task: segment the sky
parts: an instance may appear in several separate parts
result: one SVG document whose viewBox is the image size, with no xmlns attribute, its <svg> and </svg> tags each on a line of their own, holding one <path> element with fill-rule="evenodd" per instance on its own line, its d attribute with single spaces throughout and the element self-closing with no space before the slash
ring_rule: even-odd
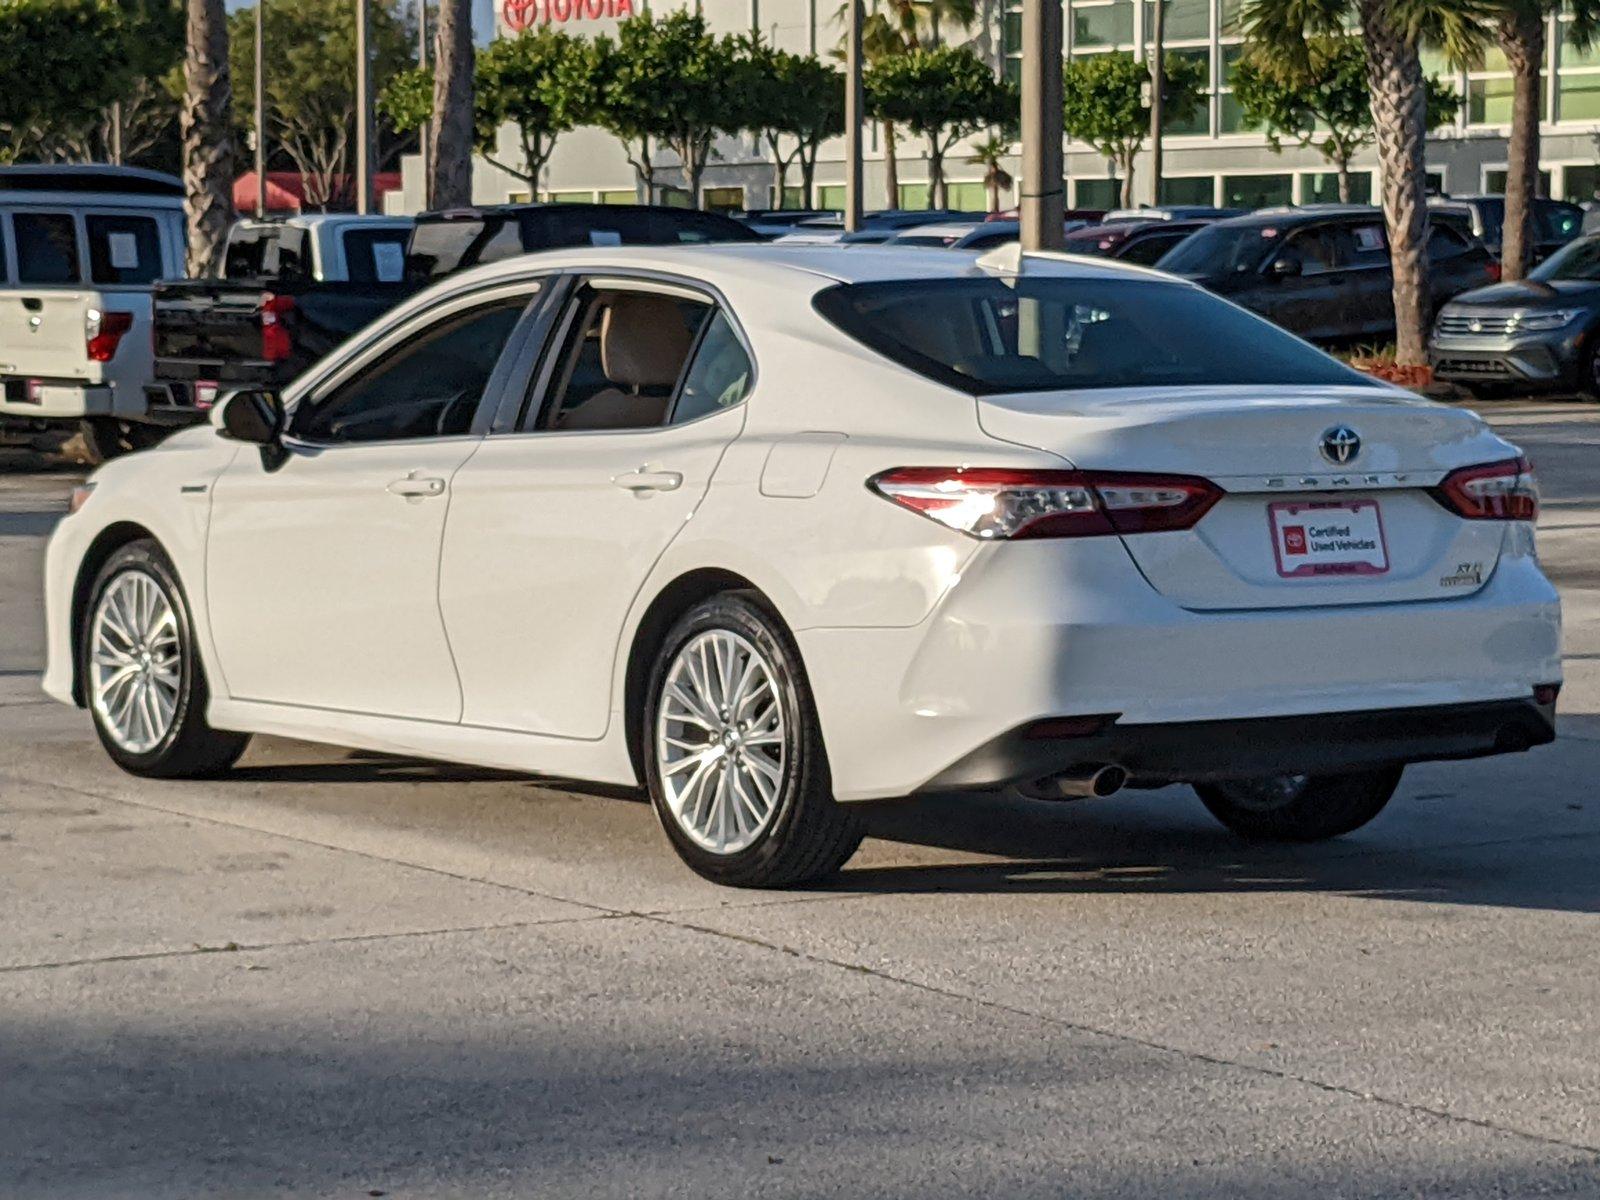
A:
<svg viewBox="0 0 1600 1200">
<path fill-rule="evenodd" d="M 473 0 L 474 26 L 476 40 L 481 44 L 486 44 L 492 35 L 495 21 L 495 0 Z M 254 0 L 225 0 L 226 7 L 230 11 L 253 6 Z M 402 3 L 413 2 L 415 0 L 402 0 Z"/>
</svg>

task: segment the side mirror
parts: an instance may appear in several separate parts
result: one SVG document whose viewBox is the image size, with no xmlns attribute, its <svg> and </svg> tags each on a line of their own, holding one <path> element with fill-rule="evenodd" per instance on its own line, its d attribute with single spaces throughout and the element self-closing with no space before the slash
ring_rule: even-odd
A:
<svg viewBox="0 0 1600 1200">
<path fill-rule="evenodd" d="M 246 388 L 231 392 L 218 403 L 213 414 L 213 422 L 223 435 L 235 440 L 265 447 L 277 444 L 284 430 L 285 412 L 281 399 L 275 391 L 257 388 Z"/>
<path fill-rule="evenodd" d="M 1269 275 L 1273 278 L 1279 280 L 1297 277 L 1302 274 L 1302 264 L 1298 259 L 1280 256 L 1273 261 L 1269 268 Z"/>
</svg>

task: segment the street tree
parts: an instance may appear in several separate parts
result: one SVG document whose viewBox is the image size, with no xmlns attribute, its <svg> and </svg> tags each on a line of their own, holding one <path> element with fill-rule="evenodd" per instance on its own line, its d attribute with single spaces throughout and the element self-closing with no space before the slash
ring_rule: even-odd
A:
<svg viewBox="0 0 1600 1200">
<path fill-rule="evenodd" d="M 1339 201 L 1351 202 L 1350 162 L 1376 138 L 1367 84 L 1366 55 L 1359 37 L 1340 35 L 1309 38 L 1304 60 L 1288 59 L 1256 47 L 1249 48 L 1232 72 L 1233 93 L 1248 124 L 1262 129 L 1272 150 L 1281 152 L 1285 140 L 1319 152 L 1337 173 Z M 1427 124 L 1430 131 L 1453 120 L 1461 99 L 1447 83 L 1430 78 L 1425 84 L 1427 95 Z"/>
<path fill-rule="evenodd" d="M 355 9 L 349 0 L 268 0 L 263 11 L 266 50 L 267 136 L 270 144 L 288 159 L 301 177 L 306 206 L 319 210 L 346 201 L 355 131 L 356 84 Z M 412 66 L 413 40 L 398 0 L 370 2 L 368 41 L 372 75 L 380 84 Z M 230 16 L 232 74 L 236 80 L 250 80 L 254 75 L 253 9 L 240 9 Z M 397 149 L 392 130 L 379 127 L 378 162 Z M 253 126 L 253 105 L 237 113 L 243 129 Z"/>
<path fill-rule="evenodd" d="M 13 161 L 22 157 L 53 157 L 46 150 L 62 129 L 86 123 L 115 98 L 129 75 L 125 13 L 109 0 L 5 0 L 0 5 L 0 131 L 0 161 Z"/>
<path fill-rule="evenodd" d="M 1424 159 L 1429 93 L 1418 50 L 1423 41 L 1441 48 L 1452 62 L 1470 61 L 1480 53 L 1486 37 L 1482 24 L 1483 0 L 1245 0 L 1240 22 L 1248 40 L 1304 69 L 1313 39 L 1341 34 L 1357 24 L 1365 53 L 1367 82 L 1380 167 L 1382 202 L 1392 262 L 1397 364 L 1427 365 L 1426 335 L 1431 315 L 1425 243 L 1426 204 Z"/>
<path fill-rule="evenodd" d="M 974 145 L 972 154 L 967 160 L 970 164 L 984 167 L 983 183 L 986 189 L 989 213 L 995 213 L 1001 209 L 1001 192 L 1012 188 L 1014 177 L 1004 168 L 1004 160 L 1011 155 L 1012 138 L 1004 133 L 995 133 L 982 142 Z"/>
<path fill-rule="evenodd" d="M 774 204 L 784 208 L 789 168 L 799 164 L 804 208 L 812 205 L 816 159 L 822 142 L 843 132 L 845 87 L 841 73 L 817 59 L 775 49 L 756 36 L 743 41 L 740 54 L 746 125 L 771 149 L 774 166 Z"/>
<path fill-rule="evenodd" d="M 945 156 L 958 141 L 991 125 L 1016 121 L 1019 96 L 1012 85 L 997 78 L 991 68 L 968 49 L 942 46 L 933 49 L 918 49 L 883 59 L 867 70 L 864 81 L 868 111 L 875 117 L 893 121 L 926 139 L 929 170 L 929 208 L 947 208 L 947 190 L 944 172 Z"/>
<path fill-rule="evenodd" d="M 428 153 L 429 173 L 426 202 L 435 208 L 464 207 L 471 203 L 471 159 L 475 138 L 475 111 L 474 88 L 475 52 L 472 23 L 473 0 L 439 0 L 433 59 L 435 67 L 433 107 Z"/>
<path fill-rule="evenodd" d="M 1063 70 L 1063 122 L 1068 136 L 1088 143 L 1108 159 L 1121 182 L 1121 205 L 1130 207 L 1134 202 L 1134 164 L 1150 131 L 1150 110 L 1147 98 L 1150 75 L 1148 67 L 1125 51 L 1075 58 Z M 1187 121 L 1200 103 L 1208 79 L 1205 65 L 1192 59 L 1169 53 L 1165 59 L 1164 111 L 1169 122 Z"/>
<path fill-rule="evenodd" d="M 1566 26 L 1568 42 L 1577 50 L 1587 50 L 1594 42 L 1600 20 L 1600 0 L 1495 0 L 1490 26 L 1512 74 L 1512 106 L 1507 158 L 1508 164 L 1501 252 L 1501 276 L 1508 281 L 1523 278 L 1531 265 L 1536 234 L 1533 219 L 1533 199 L 1538 191 L 1542 100 L 1542 68 L 1546 55 L 1547 19 L 1560 10 L 1571 14 L 1572 20 Z"/>
<path fill-rule="evenodd" d="M 232 196 L 234 173 L 233 103 L 227 19 L 223 0 L 187 0 L 184 72 L 185 85 L 180 120 L 187 242 L 187 275 L 198 277 L 212 274 L 224 255 L 227 233 L 235 214 Z"/>
<path fill-rule="evenodd" d="M 558 136 L 592 120 L 598 104 L 598 55 L 589 39 L 576 37 L 547 24 L 538 24 L 515 36 L 496 39 L 478 56 L 475 83 L 479 150 L 487 160 L 537 189 L 538 178 L 553 152 Z M 496 131 L 508 123 L 516 130 L 522 165 L 497 160 Z"/>
</svg>

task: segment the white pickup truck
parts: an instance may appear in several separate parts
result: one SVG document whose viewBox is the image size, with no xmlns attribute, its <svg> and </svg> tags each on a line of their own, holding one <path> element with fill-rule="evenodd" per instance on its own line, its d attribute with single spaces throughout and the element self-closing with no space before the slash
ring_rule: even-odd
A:
<svg viewBox="0 0 1600 1200">
<path fill-rule="evenodd" d="M 183 423 L 184 417 L 152 411 L 144 388 L 153 374 L 152 289 L 156 280 L 184 274 L 184 237 L 181 182 L 172 176 L 131 168 L 53 165 L 0 167 L 0 426 L 12 432 L 81 427 L 90 457 L 102 458 L 153 440 L 168 425 Z"/>
</svg>

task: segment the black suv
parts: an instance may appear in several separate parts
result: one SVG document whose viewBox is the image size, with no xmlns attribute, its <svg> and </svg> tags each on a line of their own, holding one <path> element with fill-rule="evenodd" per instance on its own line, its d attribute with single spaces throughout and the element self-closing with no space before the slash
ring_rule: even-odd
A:
<svg viewBox="0 0 1600 1200">
<path fill-rule="evenodd" d="M 1307 339 L 1334 344 L 1381 340 L 1394 336 L 1393 280 L 1383 215 L 1377 208 L 1349 207 L 1268 210 L 1218 222 L 1197 230 L 1158 262 L 1159 269 L 1188 277 Z M 1487 250 L 1469 233 L 1460 217 L 1433 213 L 1427 246 L 1433 308 L 1463 291 L 1497 280 L 1499 268 Z"/>
<path fill-rule="evenodd" d="M 763 240 L 745 224 L 712 212 L 661 206 L 580 204 L 486 206 L 424 213 L 417 216 L 406 258 L 407 279 L 423 284 L 466 268 L 541 250 L 584 245 L 675 244 Z"/>
</svg>

